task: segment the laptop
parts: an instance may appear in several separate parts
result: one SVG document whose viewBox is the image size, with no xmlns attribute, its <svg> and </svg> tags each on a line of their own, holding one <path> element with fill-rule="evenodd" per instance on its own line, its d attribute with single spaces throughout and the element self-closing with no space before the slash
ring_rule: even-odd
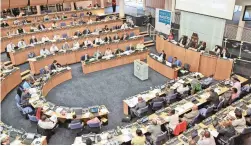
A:
<svg viewBox="0 0 251 146">
<path fill-rule="evenodd" d="M 97 106 L 95 107 L 93 107 L 89 108 L 89 112 L 94 113 L 98 113 L 99 111 L 99 107 Z"/>
</svg>

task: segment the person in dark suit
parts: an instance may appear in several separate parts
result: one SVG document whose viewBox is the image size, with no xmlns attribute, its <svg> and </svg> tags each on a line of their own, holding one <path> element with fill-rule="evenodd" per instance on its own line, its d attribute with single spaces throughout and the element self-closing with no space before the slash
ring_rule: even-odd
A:
<svg viewBox="0 0 251 146">
<path fill-rule="evenodd" d="M 94 7 L 100 7 L 97 1 L 94 5 Z"/>
<path fill-rule="evenodd" d="M 152 104 L 155 102 L 164 102 L 164 99 L 161 97 L 159 97 L 159 93 L 156 93 L 156 97 L 152 100 Z"/>
<path fill-rule="evenodd" d="M 1 22 L 1 27 L 4 27 L 2 28 L 7 27 L 10 25 L 5 21 L 4 20 L 2 24 Z"/>
<path fill-rule="evenodd" d="M 36 56 L 34 52 L 29 52 L 28 57 L 29 58 L 34 58 Z"/>
<path fill-rule="evenodd" d="M 131 43 L 127 48 L 126 46 L 126 51 L 133 50 L 135 49 L 132 45 Z"/>
<path fill-rule="evenodd" d="M 116 0 L 112 0 L 112 3 L 113 13 L 117 12 L 116 11 Z"/>
<path fill-rule="evenodd" d="M 30 39 L 30 44 L 32 44 L 37 43 L 37 38 L 35 36 L 31 36 L 33 37 Z"/>
<path fill-rule="evenodd" d="M 211 106 L 217 107 L 220 101 L 219 102 L 219 97 L 218 93 L 215 92 L 214 89 L 210 89 L 210 95 L 208 99 L 206 100 L 211 104 L 208 106 L 212 107 Z"/>
<path fill-rule="evenodd" d="M 89 28 L 87 27 L 83 32 L 84 35 L 90 34 L 91 32 Z"/>
<path fill-rule="evenodd" d="M 109 31 L 110 30 L 106 24 L 103 30 L 104 31 Z"/>
<path fill-rule="evenodd" d="M 51 70 L 55 70 L 59 67 L 61 67 L 61 63 L 60 65 L 55 59 L 51 65 Z"/>
<path fill-rule="evenodd" d="M 206 47 L 206 42 L 202 42 L 198 48 L 197 50 L 200 51 L 205 51 Z"/>
<path fill-rule="evenodd" d="M 78 25 L 82 25 L 86 23 L 83 18 L 82 16 L 81 19 L 78 23 L 80 24 Z"/>
<path fill-rule="evenodd" d="M 90 16 L 92 16 L 92 12 L 90 11 L 89 10 L 86 14 Z"/>
<path fill-rule="evenodd" d="M 136 106 L 130 109 L 130 114 L 131 112 L 132 117 L 136 115 L 133 113 L 136 113 L 136 111 L 142 108 L 146 107 L 146 103 L 143 99 L 142 97 L 138 97 L 138 102 Z"/>
<path fill-rule="evenodd" d="M 39 31 L 40 30 L 44 30 L 46 28 L 41 22 L 38 26 Z"/>
<path fill-rule="evenodd" d="M 78 36 L 78 37 L 82 36 L 82 34 L 78 29 L 74 34 L 74 36 Z"/>
<path fill-rule="evenodd" d="M 115 54 L 117 55 L 124 52 L 123 50 L 118 48 L 118 49 L 115 50 Z"/>
<path fill-rule="evenodd" d="M 128 40 L 129 39 L 129 35 L 126 33 L 125 32 L 121 39 L 122 40 Z"/>
<path fill-rule="evenodd" d="M 89 59 L 91 57 L 87 54 L 83 54 L 85 55 L 81 56 L 81 61 L 85 61 Z"/>
<path fill-rule="evenodd" d="M 159 57 L 160 57 L 164 60 L 166 60 L 166 55 L 163 49 L 162 51 L 159 55 Z"/>
<path fill-rule="evenodd" d="M 104 42 L 112 42 L 112 40 L 111 35 L 110 37 L 107 33 L 107 35 L 104 39 Z"/>
<path fill-rule="evenodd" d="M 120 38 L 117 32 L 113 39 L 116 40 L 120 40 Z"/>
<path fill-rule="evenodd" d="M 20 27 L 20 28 L 17 29 L 17 34 L 21 34 L 25 33 L 25 30 L 24 29 Z"/>
</svg>

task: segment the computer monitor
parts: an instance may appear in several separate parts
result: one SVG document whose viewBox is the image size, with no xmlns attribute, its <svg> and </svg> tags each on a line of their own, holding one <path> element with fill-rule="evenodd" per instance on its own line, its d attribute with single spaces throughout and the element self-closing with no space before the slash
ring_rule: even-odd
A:
<svg viewBox="0 0 251 146">
<path fill-rule="evenodd" d="M 89 108 L 89 112 L 94 113 L 98 113 L 99 111 L 99 107 L 97 106 L 95 107 L 93 107 Z"/>
</svg>

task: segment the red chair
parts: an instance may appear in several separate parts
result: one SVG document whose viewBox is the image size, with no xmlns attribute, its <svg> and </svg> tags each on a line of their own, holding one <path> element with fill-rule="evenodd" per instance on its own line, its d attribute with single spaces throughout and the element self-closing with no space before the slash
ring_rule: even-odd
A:
<svg viewBox="0 0 251 146">
<path fill-rule="evenodd" d="M 186 121 L 182 121 L 182 122 L 178 124 L 175 128 L 173 132 L 173 135 L 177 136 L 181 133 L 185 131 L 186 131 L 187 127 L 187 122 Z"/>
<path fill-rule="evenodd" d="M 38 107 L 36 113 L 36 117 L 39 121 L 41 118 L 41 110 L 43 110 L 39 107 L 39 109 Z"/>
</svg>

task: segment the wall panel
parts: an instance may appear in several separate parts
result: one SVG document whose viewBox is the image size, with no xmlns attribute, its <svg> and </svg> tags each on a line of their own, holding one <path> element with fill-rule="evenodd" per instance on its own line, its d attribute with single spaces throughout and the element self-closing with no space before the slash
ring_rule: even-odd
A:
<svg viewBox="0 0 251 146">
<path fill-rule="evenodd" d="M 47 0 L 30 0 L 30 4 L 31 6 L 42 5 L 47 5 Z"/>
<path fill-rule="evenodd" d="M 148 0 L 144 1 L 146 2 L 146 7 L 158 8 L 163 9 L 164 9 L 165 5 L 165 0 Z"/>
<path fill-rule="evenodd" d="M 9 4 L 10 4 L 9 0 L 1 0 L 1 9 L 3 10 L 4 9 L 8 9 L 9 8 Z"/>
<path fill-rule="evenodd" d="M 10 0 L 10 8 L 17 8 L 26 7 L 28 4 L 28 0 Z"/>
</svg>

